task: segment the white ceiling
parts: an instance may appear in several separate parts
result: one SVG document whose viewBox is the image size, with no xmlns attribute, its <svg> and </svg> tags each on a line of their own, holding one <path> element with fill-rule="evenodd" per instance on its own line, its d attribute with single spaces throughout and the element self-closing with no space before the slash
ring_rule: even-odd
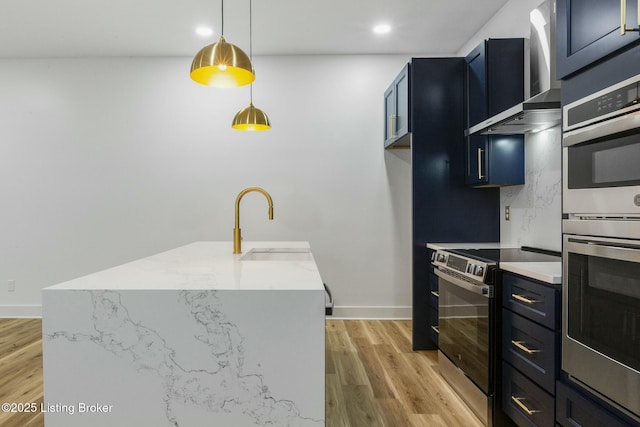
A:
<svg viewBox="0 0 640 427">
<path fill-rule="evenodd" d="M 253 0 L 253 54 L 258 55 L 323 54 L 450 54 L 457 52 L 508 0 Z M 203 46 L 216 40 L 220 33 L 220 0 L 0 0 L 0 57 L 158 56 L 192 56 Z M 224 5 L 225 39 L 248 51 L 249 39 L 249 0 L 227 0 Z M 393 27 L 391 34 L 380 36 L 372 33 L 373 24 L 385 22 Z M 206 39 L 196 36 L 194 30 L 199 25 L 214 26 L 214 35 Z"/>
</svg>

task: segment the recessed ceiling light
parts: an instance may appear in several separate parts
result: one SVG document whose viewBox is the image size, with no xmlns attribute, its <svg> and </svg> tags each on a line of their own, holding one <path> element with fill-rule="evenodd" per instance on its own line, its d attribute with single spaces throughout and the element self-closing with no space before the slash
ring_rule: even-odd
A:
<svg viewBox="0 0 640 427">
<path fill-rule="evenodd" d="M 379 24 L 375 26 L 374 25 L 373 32 L 377 34 L 386 34 L 390 32 L 391 31 L 391 27 L 387 24 Z"/>
<path fill-rule="evenodd" d="M 201 26 L 202 27 L 197 27 L 195 31 L 198 36 L 204 37 L 208 37 L 212 35 L 213 33 L 213 29 L 209 27 Z"/>
</svg>

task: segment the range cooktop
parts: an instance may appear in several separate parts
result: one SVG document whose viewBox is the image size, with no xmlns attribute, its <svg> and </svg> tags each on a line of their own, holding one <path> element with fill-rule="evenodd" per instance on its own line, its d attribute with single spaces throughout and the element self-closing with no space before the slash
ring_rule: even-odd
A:
<svg viewBox="0 0 640 427">
<path fill-rule="evenodd" d="M 514 262 L 555 262 L 560 261 L 561 253 L 533 248 L 524 247 L 522 248 L 483 249 L 448 249 L 447 252 L 453 253 L 481 261 L 487 263 Z"/>
</svg>

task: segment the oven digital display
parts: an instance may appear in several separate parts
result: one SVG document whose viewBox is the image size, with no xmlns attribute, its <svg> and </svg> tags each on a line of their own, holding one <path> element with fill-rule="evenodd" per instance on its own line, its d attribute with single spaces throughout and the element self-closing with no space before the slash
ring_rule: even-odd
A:
<svg viewBox="0 0 640 427">
<path fill-rule="evenodd" d="M 639 95 L 638 86 L 637 82 L 629 85 L 575 106 L 568 111 L 567 120 L 567 125 L 570 126 L 593 119 L 603 116 L 610 113 L 627 107 L 638 101 Z"/>
<path fill-rule="evenodd" d="M 449 255 L 447 263 L 447 266 L 452 268 L 458 271 L 465 272 L 466 270 L 467 265 L 468 261 L 462 258 L 457 257 L 453 255 Z"/>
</svg>

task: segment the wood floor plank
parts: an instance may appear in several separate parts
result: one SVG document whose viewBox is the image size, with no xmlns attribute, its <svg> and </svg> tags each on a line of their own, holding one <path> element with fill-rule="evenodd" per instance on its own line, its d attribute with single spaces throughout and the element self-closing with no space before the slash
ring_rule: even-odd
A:
<svg viewBox="0 0 640 427">
<path fill-rule="evenodd" d="M 371 387 L 366 372 L 362 363 L 360 360 L 356 351 L 350 352 L 341 352 L 339 353 L 333 352 L 333 356 L 336 368 L 337 375 L 342 385 L 363 385 Z"/>
<path fill-rule="evenodd" d="M 37 397 L 42 395 L 42 345 L 41 341 L 37 341 L 23 347 L 2 359 L 2 375 L 0 377 L 0 402 L 30 402 Z"/>
<path fill-rule="evenodd" d="M 344 427 L 349 427 L 350 425 L 345 403 L 345 400 L 342 386 L 337 375 L 333 374 L 328 374 L 325 378 L 325 396 L 326 418 L 325 423 L 327 426 Z"/>
<path fill-rule="evenodd" d="M 390 385 L 389 380 L 380 361 L 376 356 L 373 345 L 365 338 L 353 338 L 352 340 L 357 348 L 358 356 L 362 363 L 372 389 L 373 395 L 376 399 L 393 398 L 394 396 L 394 391 Z"/>
<path fill-rule="evenodd" d="M 438 373 L 437 351 L 411 351 L 411 321 L 351 320 L 327 320 L 326 325 L 326 376 L 326 427 L 444 427 L 480 427 L 481 423 Z M 41 321 L 37 319 L 0 319 L 0 402 L 43 402 Z M 14 414 L 0 413 L 0 427 L 44 427 L 44 414 Z"/>
<path fill-rule="evenodd" d="M 0 319 L 0 361 L 5 357 L 22 347 L 42 339 L 42 334 L 41 323 L 40 319 Z"/>
<path fill-rule="evenodd" d="M 385 426 L 391 427 L 400 426 L 412 426 L 411 415 L 407 412 L 405 408 L 398 399 L 390 398 L 382 398 L 377 400 L 382 410 L 385 422 Z"/>
<path fill-rule="evenodd" d="M 397 348 L 399 352 L 404 353 L 408 353 L 412 352 L 412 346 L 410 338 L 405 335 L 397 325 L 395 322 L 383 321 L 379 321 L 378 325 L 382 330 L 389 342 L 393 343 L 393 345 Z"/>
<path fill-rule="evenodd" d="M 345 401 L 346 410 L 349 418 L 350 426 L 357 427 L 385 427 L 384 418 L 379 408 L 376 408 L 377 404 L 371 393 L 371 388 L 363 385 L 343 385 L 343 394 Z"/>
</svg>

